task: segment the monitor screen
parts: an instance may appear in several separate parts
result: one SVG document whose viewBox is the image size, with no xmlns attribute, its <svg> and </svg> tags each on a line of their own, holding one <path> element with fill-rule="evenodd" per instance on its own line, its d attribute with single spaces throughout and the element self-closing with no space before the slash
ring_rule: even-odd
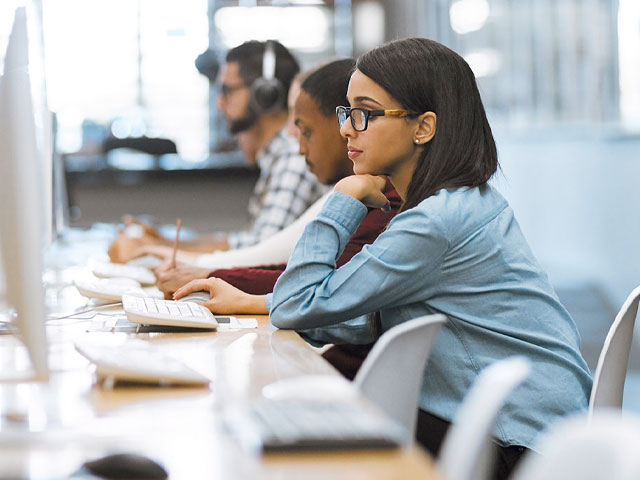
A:
<svg viewBox="0 0 640 480">
<path fill-rule="evenodd" d="M 15 323 L 20 337 L 28 350 L 32 366 L 29 376 L 42 381 L 48 377 L 48 356 L 45 327 L 44 289 L 42 279 L 44 250 L 50 228 L 50 202 L 51 190 L 44 187 L 50 177 L 51 164 L 45 166 L 43 150 L 51 139 L 47 137 L 42 110 L 46 98 L 33 94 L 44 86 L 35 84 L 31 75 L 31 43 L 41 41 L 32 26 L 37 24 L 32 17 L 32 10 L 22 7 L 17 9 L 5 56 L 3 74 L 0 78 L 0 163 L 2 167 L 2 187 L 0 191 L 0 202 L 2 209 L 0 220 L 0 245 L 4 278 L 5 307 L 16 311 Z M 15 372 L 20 376 L 25 372 Z M 3 371 L 1 375 L 11 374 Z"/>
</svg>

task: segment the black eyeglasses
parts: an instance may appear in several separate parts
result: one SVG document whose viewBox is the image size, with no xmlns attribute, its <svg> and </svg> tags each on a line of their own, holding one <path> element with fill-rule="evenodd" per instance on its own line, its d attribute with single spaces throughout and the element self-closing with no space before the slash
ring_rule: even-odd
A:
<svg viewBox="0 0 640 480">
<path fill-rule="evenodd" d="M 235 91 L 239 89 L 246 88 L 246 84 L 238 84 L 234 85 L 224 84 L 224 83 L 219 85 L 220 94 L 224 97 L 228 96 Z"/>
<path fill-rule="evenodd" d="M 355 108 L 340 106 L 336 107 L 336 113 L 340 127 L 342 127 L 349 116 L 351 120 L 351 124 L 355 131 L 361 132 L 366 130 L 368 126 L 369 117 L 384 116 L 389 116 L 399 118 L 417 116 L 421 114 L 411 112 L 401 109 L 390 109 L 370 110 L 362 108 Z"/>
</svg>

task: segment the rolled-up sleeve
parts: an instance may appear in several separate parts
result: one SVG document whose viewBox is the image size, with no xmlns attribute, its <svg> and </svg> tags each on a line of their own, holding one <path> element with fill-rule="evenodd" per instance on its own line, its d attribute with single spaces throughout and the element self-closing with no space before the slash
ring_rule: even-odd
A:
<svg viewBox="0 0 640 480">
<path fill-rule="evenodd" d="M 308 224 L 303 235 L 293 251 L 286 270 L 276 284 L 273 294 L 267 298 L 271 321 L 276 327 L 303 330 L 324 327 L 360 317 L 378 310 L 425 299 L 436 284 L 442 258 L 448 248 L 447 235 L 437 215 L 426 215 L 418 209 L 411 209 L 396 216 L 373 244 L 367 245 L 342 267 L 336 269 L 336 260 L 368 211 L 361 202 L 346 194 L 335 192 L 330 196 L 317 218 Z"/>
</svg>

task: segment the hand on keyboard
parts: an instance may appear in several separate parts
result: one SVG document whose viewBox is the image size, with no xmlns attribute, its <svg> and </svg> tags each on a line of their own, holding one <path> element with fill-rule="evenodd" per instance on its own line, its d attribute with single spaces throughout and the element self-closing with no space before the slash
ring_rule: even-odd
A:
<svg viewBox="0 0 640 480">
<path fill-rule="evenodd" d="M 140 297 L 126 294 L 122 296 L 123 308 L 129 321 L 146 325 L 153 325 L 179 327 L 186 327 L 212 329 L 217 329 L 218 323 L 213 314 L 206 308 L 193 302 L 178 302 L 171 300 L 164 300 L 147 297 Z"/>
<path fill-rule="evenodd" d="M 262 296 L 248 294 L 219 278 L 212 277 L 212 278 L 194 280 L 179 288 L 174 294 L 174 298 L 178 300 L 192 293 L 200 291 L 207 291 L 210 295 L 210 299 L 205 305 L 217 314 L 233 314 L 237 313 L 260 314 L 269 314 Z"/>
</svg>

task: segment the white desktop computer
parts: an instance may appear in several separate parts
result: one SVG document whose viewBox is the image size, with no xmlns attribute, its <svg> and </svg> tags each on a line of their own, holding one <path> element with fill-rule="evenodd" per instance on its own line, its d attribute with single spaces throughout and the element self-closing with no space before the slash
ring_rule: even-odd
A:
<svg viewBox="0 0 640 480">
<path fill-rule="evenodd" d="M 0 308 L 11 321 L 29 353 L 32 369 L 25 372 L 0 372 L 0 380 L 17 379 L 44 380 L 48 379 L 48 356 L 45 326 L 46 317 L 44 288 L 42 279 L 44 250 L 51 240 L 51 139 L 44 87 L 44 62 L 36 47 L 43 46 L 37 4 L 17 8 L 4 62 L 4 69 L 0 82 L 0 163 L 2 172 L 0 194 L 0 248 L 3 279 L 0 284 L 4 291 L 0 291 Z"/>
</svg>

